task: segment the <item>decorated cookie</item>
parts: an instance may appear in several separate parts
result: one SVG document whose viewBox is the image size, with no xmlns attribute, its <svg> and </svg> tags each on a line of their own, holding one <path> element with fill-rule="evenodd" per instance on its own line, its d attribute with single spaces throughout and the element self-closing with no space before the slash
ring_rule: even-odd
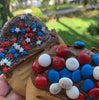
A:
<svg viewBox="0 0 99 100">
<path fill-rule="evenodd" d="M 33 60 L 38 56 L 36 55 L 38 55 L 47 48 L 53 45 L 57 45 L 58 44 L 63 43 L 63 41 L 60 42 L 60 40 L 57 35 L 55 31 L 56 30 L 49 31 L 45 24 L 43 24 L 40 20 L 33 16 L 22 14 L 24 15 L 19 15 L 13 18 L 7 22 L 5 24 L 1 30 L 0 35 L 0 74 L 2 74 L 3 73 L 5 78 L 14 90 L 18 93 L 24 96 L 25 96 L 25 88 L 27 81 L 28 78 L 30 74 L 30 72 L 31 66 L 33 70 L 38 73 L 42 71 L 43 71 L 43 67 L 48 67 L 51 63 L 51 59 L 49 55 L 47 54 L 46 54 L 40 58 L 39 59 L 38 61 L 33 64 L 33 68 L 32 65 Z M 46 64 L 45 62 L 42 58 L 46 60 L 47 60 Z M 41 66 L 39 64 L 40 62 Z M 38 82 L 35 83 L 38 84 Z"/>
<path fill-rule="evenodd" d="M 99 98 L 99 68 L 97 60 L 98 61 L 99 61 L 98 56 L 99 55 L 83 47 L 86 45 L 82 42 L 75 42 L 74 45 L 65 45 L 53 46 L 38 57 L 37 60 L 41 60 L 39 59 L 42 57 L 41 61 L 46 63 L 45 64 L 49 63 L 48 64 L 48 65 L 45 69 L 45 66 L 42 66 L 41 63 L 38 62 L 40 67 L 41 65 L 43 69 L 43 71 L 39 73 L 33 70 L 31 72 L 31 78 L 28 82 L 27 89 L 27 100 L 31 100 L 35 98 L 35 100 L 40 100 L 39 96 L 40 98 L 41 96 L 42 100 L 98 100 Z M 37 84 L 35 84 L 38 75 L 45 75 L 43 76 L 47 78 L 46 80 L 45 78 L 44 87 L 42 87 L 42 82 L 40 82 L 42 80 L 43 82 L 44 78 L 40 78 L 39 82 L 39 88 Z M 48 55 L 48 57 L 46 59 L 41 56 L 45 56 L 43 55 Z M 49 57 L 51 60 L 50 65 L 49 62 Z M 46 82 L 47 82 L 46 87 L 45 84 Z M 31 87 L 31 90 L 28 89 L 30 89 L 29 86 Z M 34 95 L 32 97 L 32 94 L 36 94 Z M 35 64 L 35 62 L 32 63 Z M 38 71 L 40 70 L 38 69 L 37 69 Z M 40 88 L 41 87 L 43 88 Z"/>
</svg>

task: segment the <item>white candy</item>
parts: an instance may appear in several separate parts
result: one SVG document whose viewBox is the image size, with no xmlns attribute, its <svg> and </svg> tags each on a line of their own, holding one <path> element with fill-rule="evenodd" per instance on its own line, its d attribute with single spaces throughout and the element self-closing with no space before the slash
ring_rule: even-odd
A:
<svg viewBox="0 0 99 100">
<path fill-rule="evenodd" d="M 26 17 L 23 15 L 21 15 L 20 18 L 23 19 Z"/>
<path fill-rule="evenodd" d="M 14 42 L 13 47 L 15 47 L 19 44 L 15 43 Z"/>
<path fill-rule="evenodd" d="M 71 88 L 73 84 L 72 80 L 66 77 L 64 77 L 59 80 L 59 85 L 64 89 L 70 89 Z"/>
<path fill-rule="evenodd" d="M 77 59 L 73 57 L 69 58 L 66 60 L 66 66 L 68 70 L 73 71 L 79 68 L 79 63 Z"/>
<path fill-rule="evenodd" d="M 21 47 L 19 50 L 19 52 L 21 52 L 25 50 Z"/>
<path fill-rule="evenodd" d="M 26 42 L 28 43 L 31 42 L 30 38 L 26 38 Z"/>
<path fill-rule="evenodd" d="M 42 27 L 42 31 L 45 32 L 45 27 Z"/>
<path fill-rule="evenodd" d="M 10 60 L 7 64 L 7 66 L 11 66 L 11 62 Z"/>
<path fill-rule="evenodd" d="M 40 45 L 41 44 L 41 40 L 39 40 L 35 43 L 38 44 Z"/>
<path fill-rule="evenodd" d="M 17 33 L 21 31 L 19 30 L 21 29 L 17 28 L 15 30 Z"/>
<path fill-rule="evenodd" d="M 4 65 L 4 61 L 2 59 L 0 63 L 1 66 Z"/>
<path fill-rule="evenodd" d="M 51 59 L 50 55 L 46 54 L 42 54 L 39 58 L 38 60 L 40 65 L 44 67 L 46 67 L 50 65 L 51 63 Z"/>
<path fill-rule="evenodd" d="M 49 90 L 51 94 L 56 94 L 60 93 L 61 89 L 61 88 L 58 83 L 54 83 L 50 85 Z"/>
<path fill-rule="evenodd" d="M 34 28 L 33 30 L 35 33 L 36 29 L 36 28 Z"/>
<path fill-rule="evenodd" d="M 79 96 L 79 91 L 77 87 L 76 86 L 72 86 L 69 90 L 66 90 L 66 92 L 67 96 L 71 99 L 77 99 Z"/>
<path fill-rule="evenodd" d="M 96 66 L 93 71 L 93 75 L 94 79 L 99 80 L 99 66 Z"/>
<path fill-rule="evenodd" d="M 6 65 L 8 62 L 8 61 L 5 57 L 5 59 L 3 59 L 3 61 Z"/>
</svg>

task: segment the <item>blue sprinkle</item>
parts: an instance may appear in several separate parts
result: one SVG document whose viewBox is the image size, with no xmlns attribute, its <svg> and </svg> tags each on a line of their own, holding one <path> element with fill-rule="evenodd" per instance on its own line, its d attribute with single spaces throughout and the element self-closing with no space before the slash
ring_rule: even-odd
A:
<svg viewBox="0 0 99 100">
<path fill-rule="evenodd" d="M 11 28 L 11 32 L 14 33 L 15 33 L 15 29 Z"/>
<path fill-rule="evenodd" d="M 18 54 L 16 53 L 12 56 L 15 58 L 19 57 L 18 56 Z"/>
<path fill-rule="evenodd" d="M 21 52 L 21 55 L 25 56 L 26 54 L 27 56 L 27 52 L 24 50 L 25 51 Z"/>
<path fill-rule="evenodd" d="M 17 51 L 16 50 L 12 48 L 11 50 L 10 48 L 10 53 L 13 54 Z"/>
<path fill-rule="evenodd" d="M 86 92 L 87 92 L 92 89 L 94 88 L 94 84 L 92 80 L 90 79 L 86 79 L 83 83 L 82 85 L 81 83 L 81 89 Z"/>
<path fill-rule="evenodd" d="M 7 51 L 8 50 L 4 49 L 4 53 L 7 53 Z"/>
<path fill-rule="evenodd" d="M 38 36 L 42 36 L 43 34 L 43 33 L 39 31 L 38 34 Z"/>
<path fill-rule="evenodd" d="M 88 97 L 88 98 L 85 99 L 87 100 L 98 100 L 96 99 L 92 99 Z"/>
<path fill-rule="evenodd" d="M 27 14 L 30 16 L 32 16 L 32 14 L 30 13 Z"/>
<path fill-rule="evenodd" d="M 0 76 L 2 73 L 2 71 L 0 71 Z"/>
<path fill-rule="evenodd" d="M 22 29 L 21 32 L 22 35 L 25 35 L 26 32 L 25 29 Z"/>
<path fill-rule="evenodd" d="M 78 41 L 73 43 L 75 45 L 77 45 L 83 47 L 87 46 L 86 45 L 84 42 Z"/>
<path fill-rule="evenodd" d="M 55 70 L 53 69 L 49 71 L 48 74 L 48 78 L 50 82 L 54 83 L 58 82 L 60 77 L 58 72 Z"/>
<path fill-rule="evenodd" d="M 4 53 L 0 53 L 0 58 L 4 58 L 5 56 L 5 54 Z"/>
<path fill-rule="evenodd" d="M 72 73 L 72 80 L 75 82 L 80 82 L 81 80 L 81 76 L 80 69 L 78 69 Z"/>
<path fill-rule="evenodd" d="M 99 66 L 99 54 L 94 54 L 92 60 L 93 58 L 93 62 L 98 66 Z"/>
<path fill-rule="evenodd" d="M 84 65 L 83 65 L 81 70 L 81 74 L 84 78 L 88 78 L 92 75 L 93 71 L 93 69 L 91 65 L 87 64 L 86 64 Z"/>
<path fill-rule="evenodd" d="M 72 76 L 72 72 L 67 69 L 68 68 L 64 68 L 62 69 L 61 69 L 59 73 L 61 78 L 64 77 L 66 77 L 71 78 Z"/>
<path fill-rule="evenodd" d="M 42 28 L 42 24 L 40 22 L 38 25 L 39 28 Z"/>
<path fill-rule="evenodd" d="M 31 27 L 31 29 L 37 28 L 36 27 L 36 25 L 34 23 Z"/>
</svg>

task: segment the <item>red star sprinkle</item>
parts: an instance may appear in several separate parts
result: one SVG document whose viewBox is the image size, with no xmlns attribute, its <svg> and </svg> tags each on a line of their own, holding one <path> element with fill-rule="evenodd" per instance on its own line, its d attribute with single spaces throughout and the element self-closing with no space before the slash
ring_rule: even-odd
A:
<svg viewBox="0 0 99 100">
<path fill-rule="evenodd" d="M 30 32 L 30 28 L 26 28 L 26 32 Z"/>
<path fill-rule="evenodd" d="M 14 55 L 10 54 L 7 56 L 11 59 L 14 57 L 12 56 Z"/>
<path fill-rule="evenodd" d="M 1 43 L 1 47 L 4 48 L 5 47 L 5 43 Z"/>
<path fill-rule="evenodd" d="M 30 49 L 29 46 L 25 46 L 24 48 L 25 50 L 29 50 Z"/>
<path fill-rule="evenodd" d="M 33 37 L 33 33 L 29 33 L 29 37 Z"/>
<path fill-rule="evenodd" d="M 7 73 L 8 72 L 8 68 L 3 68 L 3 73 Z"/>
<path fill-rule="evenodd" d="M 52 32 L 51 35 L 54 36 L 57 34 L 54 32 Z"/>
<path fill-rule="evenodd" d="M 19 23 L 18 26 L 20 28 L 24 27 L 23 26 L 23 23 Z"/>
<path fill-rule="evenodd" d="M 9 40 L 8 42 L 7 40 L 5 43 L 5 46 L 9 46 L 10 44 Z"/>
<path fill-rule="evenodd" d="M 37 41 L 40 40 L 41 37 L 39 35 L 36 39 Z"/>
<path fill-rule="evenodd" d="M 22 44 L 24 46 L 26 46 L 27 42 L 26 44 L 26 41 L 23 41 Z"/>
<path fill-rule="evenodd" d="M 26 39 L 28 37 L 28 33 L 26 33 L 25 36 Z"/>
<path fill-rule="evenodd" d="M 4 52 L 4 48 L 0 48 L 0 53 L 3 52 Z"/>
<path fill-rule="evenodd" d="M 12 41 L 12 43 L 16 43 L 17 39 L 16 41 L 16 38 L 13 38 Z"/>
</svg>

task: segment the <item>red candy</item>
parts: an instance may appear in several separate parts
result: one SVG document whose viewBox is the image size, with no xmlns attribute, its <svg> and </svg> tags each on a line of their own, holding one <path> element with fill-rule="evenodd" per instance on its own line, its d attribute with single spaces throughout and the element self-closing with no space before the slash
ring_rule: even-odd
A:
<svg viewBox="0 0 99 100">
<path fill-rule="evenodd" d="M 3 73 L 7 73 L 8 71 L 8 69 L 7 68 L 3 68 Z"/>
<path fill-rule="evenodd" d="M 99 81 L 98 82 L 97 80 L 96 85 L 99 89 Z"/>
<path fill-rule="evenodd" d="M 33 37 L 33 33 L 29 33 L 29 37 Z"/>
<path fill-rule="evenodd" d="M 26 28 L 26 32 L 30 32 L 30 28 Z"/>
<path fill-rule="evenodd" d="M 26 41 L 23 41 L 22 44 L 24 46 L 27 44 Z"/>
<path fill-rule="evenodd" d="M 67 54 L 68 52 L 68 47 L 65 45 L 61 45 L 57 47 L 56 50 L 56 54 L 59 56 L 63 56 Z"/>
<path fill-rule="evenodd" d="M 5 46 L 9 46 L 10 44 L 9 40 L 8 42 L 7 40 L 5 43 Z"/>
<path fill-rule="evenodd" d="M 73 100 L 85 100 L 85 96 L 81 93 L 80 93 L 78 98 L 76 99 Z"/>
<path fill-rule="evenodd" d="M 99 98 L 99 88 L 95 88 L 91 89 L 88 93 L 88 96 L 93 99 Z"/>
<path fill-rule="evenodd" d="M 41 37 L 39 35 L 36 39 L 37 41 L 40 40 Z"/>
<path fill-rule="evenodd" d="M 65 65 L 65 59 L 61 57 L 57 57 L 59 56 L 53 58 L 53 60 L 52 65 L 53 63 L 54 68 L 58 70 L 62 69 Z"/>
<path fill-rule="evenodd" d="M 24 27 L 23 26 L 23 23 L 19 23 L 18 26 L 20 28 Z"/>
<path fill-rule="evenodd" d="M 11 59 L 14 57 L 12 56 L 14 55 L 10 54 L 7 56 Z"/>
<path fill-rule="evenodd" d="M 39 73 L 43 71 L 43 67 L 39 65 L 38 60 L 37 60 L 33 63 L 32 68 L 32 70 L 37 73 Z"/>
<path fill-rule="evenodd" d="M 0 53 L 3 52 L 4 52 L 4 48 L 0 48 Z"/>
<path fill-rule="evenodd" d="M 26 33 L 25 36 L 26 39 L 28 37 L 28 33 Z"/>
<path fill-rule="evenodd" d="M 24 48 L 25 50 L 29 50 L 30 49 L 29 46 L 25 46 Z"/>
<path fill-rule="evenodd" d="M 16 38 L 13 38 L 12 41 L 12 43 L 16 43 L 17 39 L 16 41 Z"/>
<path fill-rule="evenodd" d="M 44 75 L 38 75 L 35 79 L 35 83 L 36 87 L 41 89 L 46 87 L 48 82 L 47 77 Z"/>
<path fill-rule="evenodd" d="M 78 56 L 78 60 L 81 65 L 83 65 L 89 63 L 90 59 L 90 56 L 85 52 L 81 52 Z"/>
<path fill-rule="evenodd" d="M 4 48 L 5 47 L 5 43 L 1 43 L 1 47 Z"/>
</svg>

